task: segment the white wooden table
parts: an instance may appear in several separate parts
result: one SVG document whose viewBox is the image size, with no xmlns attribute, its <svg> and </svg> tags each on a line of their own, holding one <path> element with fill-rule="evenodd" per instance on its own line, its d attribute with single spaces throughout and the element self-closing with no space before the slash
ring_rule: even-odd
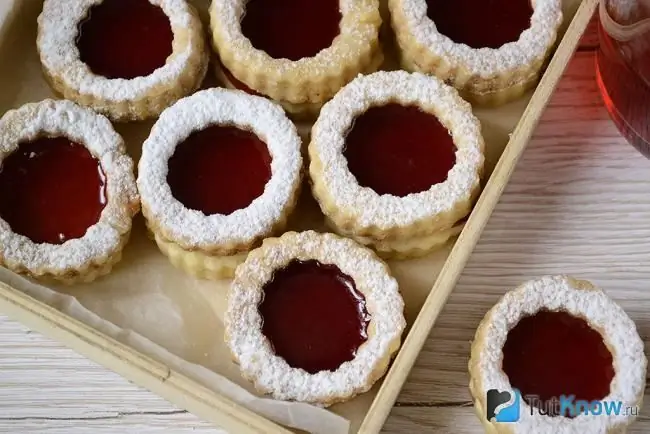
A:
<svg viewBox="0 0 650 434">
<path fill-rule="evenodd" d="M 429 339 L 385 427 L 386 432 L 481 433 L 469 401 L 466 367 L 470 341 L 481 317 L 505 290 L 536 276 L 553 273 L 568 273 L 592 280 L 611 292 L 636 321 L 643 339 L 648 340 L 650 333 L 650 163 L 623 141 L 608 118 L 596 91 L 593 63 L 595 41 L 593 31 L 584 41 L 569 68 L 465 272 Z M 213 427 L 58 344 L 0 316 L 0 432 L 23 433 L 216 433 Z M 650 432 L 649 408 L 645 408 L 631 432 Z"/>
</svg>

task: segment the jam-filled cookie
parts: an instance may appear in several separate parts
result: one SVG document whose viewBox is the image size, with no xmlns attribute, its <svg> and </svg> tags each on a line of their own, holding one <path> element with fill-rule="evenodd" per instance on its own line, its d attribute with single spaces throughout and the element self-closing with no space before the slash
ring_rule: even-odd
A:
<svg viewBox="0 0 650 434">
<path fill-rule="evenodd" d="M 295 126 L 286 116 L 282 108 L 267 99 L 232 90 L 215 88 L 201 91 L 176 103 L 162 114 L 144 144 L 139 166 L 138 185 L 142 198 L 143 213 L 159 247 L 174 264 L 192 274 L 206 278 L 229 277 L 251 248 L 255 247 L 266 237 L 279 234 L 284 228 L 288 217 L 295 207 L 302 176 L 301 142 Z"/>
<path fill-rule="evenodd" d="M 133 217 L 139 210 L 139 199 L 135 182 L 133 160 L 127 155 L 123 140 L 105 117 L 68 101 L 45 100 L 39 103 L 31 103 L 6 113 L 0 120 L 0 265 L 35 278 L 62 281 L 66 283 L 87 282 L 109 272 L 114 264 L 120 259 L 122 250 L 129 238 Z"/>
<path fill-rule="evenodd" d="M 471 0 L 389 0 L 392 24 L 400 51 L 402 66 L 406 69 L 435 75 L 459 89 L 463 97 L 473 102 L 488 104 L 500 104 L 516 98 L 535 85 L 545 60 L 553 48 L 563 17 L 561 0 L 505 0 L 493 1 Z"/>
<path fill-rule="evenodd" d="M 376 71 L 383 62 L 383 55 L 379 42 L 379 31 L 381 24 L 379 0 L 321 0 L 316 2 L 299 0 L 213 0 L 211 7 L 211 23 L 214 47 L 220 59 L 217 72 L 227 86 L 265 96 L 277 101 L 291 114 L 298 117 L 315 117 L 323 103 L 358 74 Z"/>
<path fill-rule="evenodd" d="M 186 0 L 45 0 L 42 12 L 38 19 L 38 31 L 37 46 L 45 76 L 54 90 L 68 99 L 89 107 L 116 121 L 140 120 L 155 117 L 174 102 L 196 90 L 200 85 L 206 73 L 209 59 L 206 41 L 198 14 Z"/>
<path fill-rule="evenodd" d="M 472 113 L 470 105 L 460 98 L 456 90 L 434 77 L 400 71 L 382 72 L 356 78 L 324 106 L 312 130 L 309 148 L 312 190 L 331 227 L 337 232 L 350 237 L 377 250 L 382 256 L 407 257 L 422 255 L 443 244 L 457 232 L 457 225 L 470 211 L 479 192 L 484 160 L 484 142 L 479 121 Z"/>
<path fill-rule="evenodd" d="M 636 418 L 644 395 L 647 362 L 642 341 L 634 323 L 619 305 L 591 283 L 566 276 L 549 276 L 528 282 L 509 292 L 485 315 L 476 332 L 469 363 L 470 387 L 477 415 L 489 433 L 543 434 L 570 433 L 624 433 L 628 425 Z M 498 416 L 501 410 L 509 413 Z"/>
<path fill-rule="evenodd" d="M 281 237 L 266 239 L 261 247 L 251 252 L 246 262 L 239 266 L 229 292 L 225 324 L 225 339 L 244 377 L 252 382 L 260 392 L 270 394 L 276 399 L 308 402 L 321 405 L 329 405 L 349 399 L 368 390 L 387 370 L 391 357 L 398 349 L 406 323 L 403 315 L 404 303 L 399 293 L 397 281 L 391 276 L 388 267 L 369 250 L 348 239 L 332 234 L 324 234 L 308 231 L 299 233 L 289 232 Z"/>
</svg>

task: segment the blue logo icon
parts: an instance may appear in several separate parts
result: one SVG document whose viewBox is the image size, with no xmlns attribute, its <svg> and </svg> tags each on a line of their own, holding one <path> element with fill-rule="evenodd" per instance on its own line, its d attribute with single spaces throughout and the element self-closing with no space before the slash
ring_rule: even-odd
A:
<svg viewBox="0 0 650 434">
<path fill-rule="evenodd" d="M 500 391 L 496 389 L 491 389 L 487 391 L 486 402 L 487 402 L 486 415 L 488 421 L 503 423 L 511 423 L 519 421 L 520 417 L 520 403 L 521 397 L 520 393 L 517 389 L 513 389 L 512 392 L 506 391 Z"/>
</svg>

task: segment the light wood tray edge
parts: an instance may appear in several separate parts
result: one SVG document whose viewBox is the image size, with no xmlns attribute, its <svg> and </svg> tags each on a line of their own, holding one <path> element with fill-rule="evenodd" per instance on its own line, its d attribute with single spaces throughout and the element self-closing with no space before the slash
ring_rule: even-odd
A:
<svg viewBox="0 0 650 434">
<path fill-rule="evenodd" d="M 358 432 L 366 434 L 379 433 L 424 343 L 458 279 L 534 130 L 543 112 L 598 4 L 598 0 L 584 0 L 558 46 L 548 67 L 472 213 L 447 260 L 382 385 Z M 222 396 L 207 389 L 187 377 L 45 304 L 7 285 L 0 282 L 0 311 L 15 320 L 44 335 L 60 342 L 81 354 L 196 415 L 228 431 L 240 434 L 257 433 L 279 434 L 291 432 Z"/>
<path fill-rule="evenodd" d="M 380 432 L 438 316 L 446 303 L 479 239 L 545 109 L 596 9 L 599 0 L 583 0 L 558 46 L 528 105 L 516 127 L 494 170 L 442 269 L 430 293 L 426 299 L 401 348 L 381 386 L 358 432 L 360 434 L 374 434 Z"/>
<path fill-rule="evenodd" d="M 290 434 L 291 432 L 230 400 L 205 388 L 196 382 L 135 350 L 103 334 L 75 319 L 41 302 L 10 286 L 0 282 L 0 310 L 9 317 L 46 336 L 63 343 L 80 354 L 108 368 L 138 385 L 148 389 L 175 404 L 204 419 L 209 421 L 230 432 L 246 434 L 259 433 Z"/>
</svg>

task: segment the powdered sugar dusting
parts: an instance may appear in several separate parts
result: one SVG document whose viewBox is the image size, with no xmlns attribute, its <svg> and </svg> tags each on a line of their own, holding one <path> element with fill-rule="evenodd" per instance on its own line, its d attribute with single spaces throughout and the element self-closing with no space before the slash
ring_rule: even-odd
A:
<svg viewBox="0 0 650 434">
<path fill-rule="evenodd" d="M 534 10 L 531 20 L 531 26 L 523 32 L 517 41 L 505 44 L 498 49 L 488 48 L 475 49 L 464 44 L 456 43 L 446 36 L 438 32 L 434 22 L 427 15 L 427 5 L 426 0 L 399 0 L 390 3 L 392 7 L 400 9 L 400 13 L 405 17 L 407 25 L 414 39 L 437 57 L 445 58 L 453 68 L 462 67 L 466 68 L 474 75 L 489 78 L 506 71 L 515 70 L 523 66 L 531 64 L 538 59 L 543 58 L 555 39 L 557 28 L 562 20 L 562 0 L 536 0 L 532 2 Z"/>
<path fill-rule="evenodd" d="M 189 249 L 210 249 L 216 245 L 250 241 L 269 232 L 290 202 L 295 188 L 301 175 L 302 158 L 300 152 L 301 142 L 294 124 L 288 119 L 280 106 L 264 98 L 250 95 L 240 91 L 214 88 L 202 91 L 180 100 L 162 113 L 144 144 L 139 166 L 138 185 L 144 206 L 165 237 Z M 200 211 L 188 209 L 173 196 L 167 181 L 168 161 L 178 145 L 192 133 L 213 125 L 231 125 L 250 130 L 266 143 L 271 157 L 271 176 L 262 195 L 257 198 L 247 207 L 226 215 L 216 214 L 207 216 Z"/>
<path fill-rule="evenodd" d="M 227 341 L 240 366 L 243 375 L 254 382 L 257 388 L 282 400 L 293 400 L 325 404 L 346 399 L 358 393 L 363 393 L 371 387 L 374 376 L 389 356 L 405 327 L 405 320 L 403 315 L 404 303 L 398 291 L 397 281 L 389 275 L 387 267 L 369 250 L 358 245 L 351 240 L 332 235 L 308 231 L 300 233 L 289 232 L 278 239 L 268 239 L 262 247 L 251 252 L 245 263 L 238 267 L 235 278 L 230 290 L 225 321 Z M 354 279 L 357 289 L 364 295 L 371 318 L 369 338 L 359 349 L 354 359 L 344 363 L 335 371 L 322 371 L 312 375 L 302 369 L 290 367 L 285 360 L 275 354 L 270 343 L 261 331 L 262 319 L 257 308 L 263 297 L 262 287 L 272 278 L 274 271 L 288 265 L 293 259 L 304 260 L 314 259 L 322 263 L 336 265 L 341 271 Z"/>
<path fill-rule="evenodd" d="M 189 66 L 194 44 L 187 41 L 187 37 L 202 37 L 199 31 L 196 35 L 188 31 L 194 20 L 190 7 L 185 0 L 148 0 L 153 4 L 160 7 L 169 18 L 174 35 L 173 52 L 165 65 L 147 76 L 130 79 L 109 79 L 95 74 L 81 61 L 76 43 L 79 23 L 86 18 L 90 9 L 103 0 L 45 0 L 42 12 L 38 19 L 39 28 L 38 45 L 41 61 L 44 67 L 52 75 L 65 81 L 68 87 L 74 89 L 81 95 L 89 95 L 109 101 L 128 101 L 142 98 L 162 83 L 177 82 L 183 75 Z M 181 32 L 186 38 L 178 37 Z"/>
<path fill-rule="evenodd" d="M 13 232 L 7 222 L 0 218 L 0 255 L 6 263 L 21 266 L 33 272 L 45 269 L 55 273 L 83 267 L 93 260 L 110 257 L 121 245 L 121 237 L 130 230 L 132 217 L 138 207 L 138 196 L 133 172 L 134 166 L 131 158 L 127 155 L 122 138 L 116 133 L 108 119 L 87 109 L 68 101 L 45 100 L 39 103 L 28 104 L 18 109 L 7 112 L 0 121 L 0 161 L 16 150 L 20 143 L 31 141 L 43 136 L 66 137 L 72 141 L 83 144 L 100 163 L 106 178 L 107 203 L 95 225 L 91 226 L 82 238 L 68 240 L 60 245 L 34 243 L 29 238 Z"/>
<path fill-rule="evenodd" d="M 450 210 L 459 202 L 469 200 L 473 187 L 479 183 L 479 174 L 484 162 L 483 150 L 484 144 L 478 119 L 474 116 L 468 103 L 461 99 L 456 90 L 436 78 L 417 73 L 408 73 L 404 71 L 382 71 L 366 76 L 360 76 L 347 85 L 329 102 L 325 104 L 313 128 L 310 149 L 318 155 L 322 163 L 322 177 L 325 187 L 338 208 L 355 211 L 354 219 L 364 227 L 375 226 L 382 229 L 413 224 L 418 221 Z M 449 173 L 447 181 L 432 186 L 429 190 L 402 197 L 390 195 L 380 195 L 370 188 L 360 186 L 348 167 L 344 153 L 346 136 L 356 117 L 371 107 L 384 105 L 391 102 L 416 105 L 429 112 L 433 113 L 450 132 L 457 148 L 456 163 Z"/>
<path fill-rule="evenodd" d="M 586 319 L 590 325 L 601 332 L 608 347 L 612 353 L 615 372 L 610 393 L 603 401 L 622 402 L 624 407 L 638 405 L 644 392 L 646 367 L 643 342 L 639 336 L 634 323 L 621 308 L 602 291 L 596 288 L 581 288 L 577 280 L 564 276 L 549 276 L 527 283 L 505 295 L 488 313 L 489 322 L 485 326 L 482 350 L 473 363 L 478 364 L 482 393 L 490 389 L 510 390 L 511 386 L 507 377 L 501 368 L 503 355 L 502 350 L 509 332 L 522 317 L 533 314 L 542 309 L 561 310 Z M 525 409 L 521 411 L 521 420 L 512 426 L 515 433 L 603 433 L 619 424 L 627 424 L 635 417 L 630 414 L 580 415 L 573 419 L 562 417 L 545 417 L 538 414 L 532 415 L 527 404 L 522 402 Z"/>
</svg>

